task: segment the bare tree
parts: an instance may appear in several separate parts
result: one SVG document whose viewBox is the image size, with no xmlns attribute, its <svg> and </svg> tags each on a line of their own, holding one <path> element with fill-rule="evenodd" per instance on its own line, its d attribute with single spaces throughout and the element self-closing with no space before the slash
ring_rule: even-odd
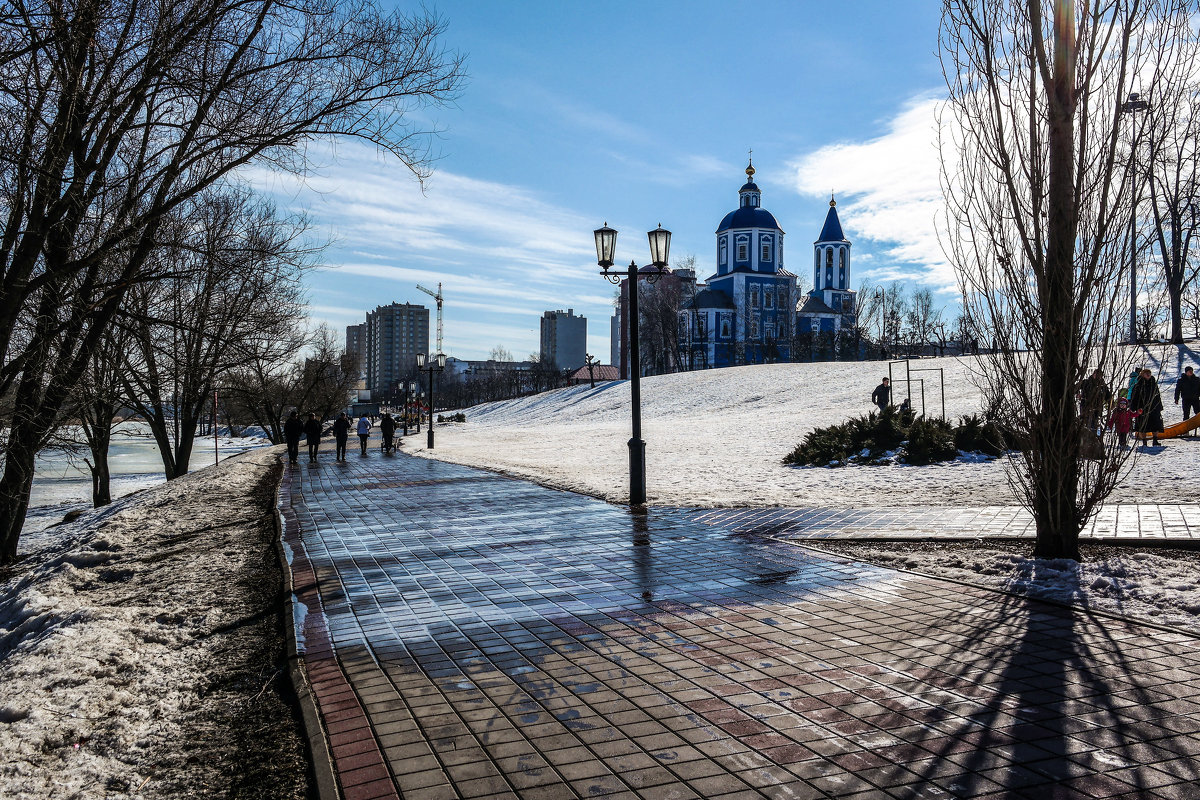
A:
<svg viewBox="0 0 1200 800">
<path fill-rule="evenodd" d="M 185 0 L 175 4 L 105 3 L 94 0 L 65 4 L 48 0 L 9 0 L 0 19 L 0 372 L 0 394 L 12 397 L 0 494 L 0 562 L 14 559 L 32 482 L 34 455 L 46 439 L 131 287 L 163 277 L 151 258 L 164 217 L 234 170 L 254 162 L 303 173 L 308 168 L 305 144 L 345 135 L 377 144 L 421 176 L 428 170 L 427 140 L 410 112 L 423 103 L 443 101 L 456 95 L 462 76 L 460 59 L 440 47 L 442 24 L 432 16 L 385 13 L 369 1 L 303 0 L 287 4 L 263 0 Z"/>
<path fill-rule="evenodd" d="M 1099 451 L 1079 420 L 1075 392 L 1086 372 L 1099 367 L 1109 376 L 1124 374 L 1119 353 L 1113 349 L 1122 328 L 1115 302 L 1132 199 L 1132 161 L 1122 147 L 1118 106 L 1126 85 L 1148 62 L 1168 20 L 1187 12 L 1185 3 L 1130 0 L 1093 0 L 1077 18 L 1072 1 L 1043 6 L 1041 0 L 948 1 L 944 8 L 939 50 L 950 96 L 942 144 L 943 181 L 947 203 L 945 250 L 958 275 L 967 315 L 990 328 L 999 351 L 981 364 L 986 399 L 1025 442 L 1012 476 L 1036 522 L 1035 556 L 1079 559 L 1078 532 L 1115 485 L 1125 455 L 1112 440 Z"/>
<path fill-rule="evenodd" d="M 1150 94 L 1146 109 L 1132 122 L 1140 128 L 1135 141 L 1144 142 L 1147 150 L 1138 166 L 1146 175 L 1152 220 L 1151 237 L 1161 259 L 1159 266 L 1167 299 L 1166 311 L 1170 324 L 1170 342 L 1183 343 L 1182 295 L 1185 285 L 1195 280 L 1196 271 L 1190 257 L 1200 215 L 1196 207 L 1200 199 L 1200 25 L 1194 6 L 1191 11 L 1163 18 L 1148 45 L 1153 49 L 1148 67 L 1140 77 Z"/>
<path fill-rule="evenodd" d="M 935 309 L 932 291 L 926 287 L 914 291 L 911 296 L 905 316 L 906 337 L 910 342 L 910 352 L 920 354 L 932 340 L 936 329 L 942 322 L 942 313 L 940 309 Z"/>
<path fill-rule="evenodd" d="M 277 218 L 271 206 L 241 190 L 206 191 L 185 205 L 161 229 L 175 235 L 174 243 L 160 245 L 154 256 L 172 262 L 176 277 L 137 287 L 128 295 L 124 311 L 131 333 L 124 368 L 126 395 L 133 408 L 146 420 L 157 443 L 168 481 L 187 473 L 197 425 L 209 405 L 219 378 L 251 362 L 258 342 L 286 335 L 303 312 L 300 280 L 308 251 L 301 240 L 304 224 Z"/>
</svg>

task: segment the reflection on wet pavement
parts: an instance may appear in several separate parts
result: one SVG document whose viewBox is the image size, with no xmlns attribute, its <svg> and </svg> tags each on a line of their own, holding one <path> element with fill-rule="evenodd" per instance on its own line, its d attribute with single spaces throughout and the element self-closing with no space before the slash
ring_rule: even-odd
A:
<svg viewBox="0 0 1200 800">
<path fill-rule="evenodd" d="M 389 780 L 404 797 L 982 797 L 1016 787 L 1079 786 L 1105 776 L 1119 792 L 1166 788 L 1195 778 L 1196 731 L 1200 729 L 1200 670 L 1190 638 L 1111 622 L 1101 625 L 1066 610 L 823 556 L 705 524 L 685 510 L 653 510 L 643 516 L 595 500 L 449 464 L 397 455 L 292 470 L 289 502 L 317 579 L 332 646 L 357 703 L 369 717 L 371 740 L 330 739 L 346 796 L 378 797 L 379 775 L 361 759 L 368 743 L 382 754 Z M 1141 709 L 1164 703 L 1155 766 L 1100 767 L 1099 753 L 1121 753 L 1140 738 L 1112 732 L 1146 721 Z M 1188 692 L 1173 692 L 1124 660 L 1133 639 Z"/>
</svg>

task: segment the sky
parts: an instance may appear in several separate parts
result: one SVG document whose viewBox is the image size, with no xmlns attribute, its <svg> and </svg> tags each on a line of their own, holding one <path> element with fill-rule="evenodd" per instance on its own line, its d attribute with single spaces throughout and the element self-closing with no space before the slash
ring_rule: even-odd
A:
<svg viewBox="0 0 1200 800">
<path fill-rule="evenodd" d="M 421 122 L 436 130 L 434 173 L 423 188 L 403 167 L 362 144 L 340 143 L 305 180 L 258 174 L 255 183 L 273 196 L 281 211 L 306 213 L 316 236 L 329 242 L 321 269 L 308 277 L 309 313 L 341 333 L 378 305 L 407 301 L 431 308 L 431 349 L 434 341 L 433 300 L 415 287 L 443 288 L 446 354 L 480 360 L 501 345 L 520 360 L 539 350 L 539 319 L 544 311 L 570 308 L 588 318 L 588 351 L 607 363 L 614 288 L 598 273 L 592 231 L 606 222 L 618 230 L 617 265 L 650 261 L 645 233 L 660 224 L 673 232 L 671 262 L 695 255 L 699 279 L 715 273 L 715 228 L 737 202 L 750 149 L 764 206 L 786 231 L 785 267 L 804 277 L 833 192 L 851 249 L 852 284 L 903 281 L 910 287 L 926 286 L 952 301 L 954 280 L 937 243 L 934 223 L 940 199 L 935 110 L 945 91 L 936 51 L 940 4 L 858 0 L 836 4 L 793 0 L 575 3 L 530 1 L 441 0 L 428 5 L 446 24 L 444 44 L 466 56 L 467 82 L 454 104 L 425 111 Z"/>
</svg>

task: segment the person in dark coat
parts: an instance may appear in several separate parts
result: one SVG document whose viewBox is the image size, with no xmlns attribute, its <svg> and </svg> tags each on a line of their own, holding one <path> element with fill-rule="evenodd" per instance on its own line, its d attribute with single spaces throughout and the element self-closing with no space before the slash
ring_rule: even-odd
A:
<svg viewBox="0 0 1200 800">
<path fill-rule="evenodd" d="M 1104 379 L 1101 370 L 1097 369 L 1090 376 L 1081 382 L 1079 390 L 1080 413 L 1082 419 L 1087 427 L 1093 430 L 1099 428 L 1102 415 L 1111 402 L 1112 393 Z"/>
<path fill-rule="evenodd" d="M 1146 434 L 1151 434 L 1154 446 L 1158 446 L 1158 434 L 1164 430 L 1162 414 L 1164 408 L 1157 382 L 1149 368 L 1143 370 L 1138 380 L 1134 385 L 1130 399 L 1130 405 L 1133 410 L 1139 412 L 1137 424 L 1137 430 L 1142 436 L 1144 442 Z"/>
<path fill-rule="evenodd" d="M 316 463 L 322 430 L 321 424 L 314 413 L 310 412 L 307 420 L 304 425 L 304 432 L 307 438 L 307 441 L 310 463 Z"/>
<path fill-rule="evenodd" d="M 298 463 L 299 442 L 304 431 L 304 425 L 297 412 L 293 410 L 285 422 L 283 428 L 284 437 L 286 442 L 289 462 L 293 464 Z"/>
<path fill-rule="evenodd" d="M 379 424 L 382 436 L 382 446 L 385 453 L 391 452 L 394 448 L 393 441 L 396 425 L 394 418 L 389 413 L 385 412 L 382 416 L 381 420 Z"/>
<path fill-rule="evenodd" d="M 1179 404 L 1182 398 L 1183 420 L 1189 419 L 1194 415 L 1200 413 L 1200 377 L 1194 374 L 1193 367 L 1189 366 L 1184 369 L 1184 374 L 1180 376 L 1176 384 L 1174 396 L 1175 403 Z M 1200 435 L 1193 432 L 1193 436 Z"/>
<path fill-rule="evenodd" d="M 871 397 L 871 402 L 877 406 L 882 413 L 887 408 L 890 403 L 890 394 L 891 390 L 889 378 L 884 377 L 880 385 L 876 387 Z"/>
<path fill-rule="evenodd" d="M 334 422 L 332 428 L 335 439 L 336 451 L 335 461 L 345 461 L 348 435 L 350 424 L 349 420 L 345 412 L 340 412 L 338 417 Z"/>
</svg>

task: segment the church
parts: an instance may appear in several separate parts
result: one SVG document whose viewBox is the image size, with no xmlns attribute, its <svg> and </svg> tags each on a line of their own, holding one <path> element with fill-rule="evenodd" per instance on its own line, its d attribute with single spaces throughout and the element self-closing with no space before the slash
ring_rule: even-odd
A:
<svg viewBox="0 0 1200 800">
<path fill-rule="evenodd" d="M 823 333 L 832 337 L 855 326 L 855 292 L 850 289 L 850 243 L 844 236 L 836 210 L 836 202 L 831 198 L 826 219 L 814 246 L 813 288 L 807 295 L 800 295 L 797 276 L 784 267 L 784 232 L 775 217 L 761 205 L 761 190 L 754 181 L 755 169 L 751 162 L 745 170 L 747 181 L 738 191 L 738 207 L 723 218 L 716 229 L 716 272 L 700 285 L 680 311 L 681 353 L 690 369 L 793 360 L 793 350 Z"/>
</svg>

